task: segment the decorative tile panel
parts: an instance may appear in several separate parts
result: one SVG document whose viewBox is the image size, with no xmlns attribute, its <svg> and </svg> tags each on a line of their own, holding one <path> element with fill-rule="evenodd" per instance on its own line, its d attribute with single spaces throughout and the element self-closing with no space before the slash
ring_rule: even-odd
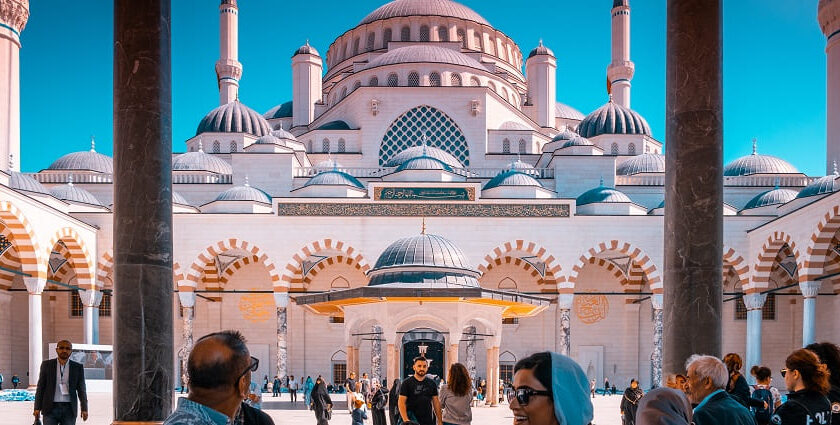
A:
<svg viewBox="0 0 840 425">
<path fill-rule="evenodd" d="M 435 200 L 458 201 L 475 201 L 475 188 L 471 187 L 457 187 L 453 188 L 445 187 L 376 187 L 374 191 L 374 200 L 410 201 L 411 200 Z"/>
<path fill-rule="evenodd" d="M 454 204 L 395 203 L 394 203 L 278 203 L 277 216 L 405 216 L 412 217 L 435 216 L 458 217 L 530 217 L 534 218 L 569 217 L 570 213 L 570 208 L 568 204 L 545 204 L 541 205 L 531 204 Z"/>
</svg>

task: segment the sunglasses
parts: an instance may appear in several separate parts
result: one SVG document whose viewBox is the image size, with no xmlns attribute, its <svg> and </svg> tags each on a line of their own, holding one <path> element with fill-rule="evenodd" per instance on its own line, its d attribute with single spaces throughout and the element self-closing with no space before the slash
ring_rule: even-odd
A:
<svg viewBox="0 0 840 425">
<path fill-rule="evenodd" d="M 521 406 L 525 406 L 529 403 L 532 396 L 552 396 L 552 393 L 549 391 L 536 390 L 529 388 L 514 389 L 514 395 L 517 401 Z"/>
<path fill-rule="evenodd" d="M 250 371 L 251 372 L 255 372 L 258 370 L 259 366 L 259 359 L 252 356 L 251 357 L 251 362 L 247 369 L 245 369 L 242 373 L 238 375 L 234 382 L 234 385 L 246 374 Z"/>
<path fill-rule="evenodd" d="M 787 375 L 785 374 L 790 371 L 789 369 L 785 368 L 784 368 L 780 370 L 781 375 L 783 378 Z"/>
</svg>

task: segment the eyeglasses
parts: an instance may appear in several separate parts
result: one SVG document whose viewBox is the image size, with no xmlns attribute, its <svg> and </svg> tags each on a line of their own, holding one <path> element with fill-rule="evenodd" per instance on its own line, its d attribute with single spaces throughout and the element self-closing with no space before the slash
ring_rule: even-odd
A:
<svg viewBox="0 0 840 425">
<path fill-rule="evenodd" d="M 786 368 L 782 368 L 780 372 L 782 377 L 784 378 L 786 375 L 786 373 L 790 370 Z"/>
<path fill-rule="evenodd" d="M 548 391 L 535 390 L 530 388 L 520 388 L 514 390 L 514 395 L 518 403 L 522 406 L 526 406 L 529 402 L 532 396 L 552 396 L 552 392 Z"/>
<path fill-rule="evenodd" d="M 252 356 L 251 357 L 251 362 L 247 369 L 246 369 L 240 374 L 238 376 L 234 381 L 234 385 L 247 373 L 250 371 L 252 372 L 256 372 L 258 370 L 259 366 L 259 359 Z"/>
</svg>

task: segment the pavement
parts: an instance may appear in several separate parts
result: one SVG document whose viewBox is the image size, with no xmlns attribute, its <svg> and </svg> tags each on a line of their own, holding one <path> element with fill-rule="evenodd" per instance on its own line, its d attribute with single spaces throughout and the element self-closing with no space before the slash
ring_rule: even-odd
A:
<svg viewBox="0 0 840 425">
<path fill-rule="evenodd" d="M 295 404 L 289 401 L 288 394 L 284 394 L 278 401 L 269 394 L 264 394 L 263 410 L 271 416 L 277 425 L 310 425 L 314 423 L 314 414 L 305 408 L 301 395 Z M 77 420 L 77 425 L 111 425 L 113 410 L 112 393 L 89 393 L 90 412 L 88 421 Z M 621 395 L 602 396 L 598 395 L 593 400 L 595 414 L 594 425 L 621 425 L 619 410 Z M 0 425 L 30 425 L 33 421 L 33 402 L 0 402 Z M 495 407 L 473 407 L 473 425 L 509 425 L 513 423 L 513 417 L 506 403 Z M 332 424 L 345 425 L 351 422 L 349 413 L 344 408 L 334 410 Z M 331 395 L 337 406 L 343 406 L 343 395 Z"/>
</svg>

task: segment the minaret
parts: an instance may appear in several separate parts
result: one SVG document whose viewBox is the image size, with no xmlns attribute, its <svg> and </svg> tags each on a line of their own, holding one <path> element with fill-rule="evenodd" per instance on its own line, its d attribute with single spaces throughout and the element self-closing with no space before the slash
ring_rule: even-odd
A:
<svg viewBox="0 0 840 425">
<path fill-rule="evenodd" d="M 21 46 L 20 35 L 29 19 L 29 0 L 0 0 L 0 76 L 0 133 L 0 171 L 18 171 L 19 167 L 10 160 L 10 156 L 14 158 L 21 158 L 20 153 L 20 92 L 19 51 Z"/>
<path fill-rule="evenodd" d="M 293 100 L 293 114 L 292 127 L 309 125 L 314 119 L 315 104 L 321 100 L 322 90 L 322 72 L 323 62 L 316 49 L 309 45 L 308 40 L 305 45 L 300 47 L 295 53 L 292 58 Z"/>
<path fill-rule="evenodd" d="M 531 51 L 526 61 L 527 95 L 527 101 L 534 106 L 535 120 L 541 127 L 555 127 L 556 81 L 557 61 L 552 51 L 543 45 L 541 40 L 538 47 Z"/>
<path fill-rule="evenodd" d="M 827 59 L 827 77 L 826 86 L 827 102 L 826 106 L 827 132 L 826 169 L 828 174 L 832 172 L 832 162 L 840 158 L 840 0 L 820 0 L 818 6 L 818 20 L 821 28 L 827 39 L 826 51 Z"/>
<path fill-rule="evenodd" d="M 237 0 L 222 0 L 219 8 L 220 14 L 220 57 L 215 66 L 220 94 L 220 105 L 224 105 L 238 99 L 239 80 L 242 74 L 242 65 L 238 60 L 238 11 Z"/>
<path fill-rule="evenodd" d="M 634 74 L 634 65 L 630 58 L 630 11 L 629 0 L 613 0 L 613 7 L 611 11 L 612 21 L 612 35 L 611 62 L 607 69 L 607 77 L 611 85 L 615 102 L 630 109 L 630 95 L 631 81 Z"/>
</svg>

